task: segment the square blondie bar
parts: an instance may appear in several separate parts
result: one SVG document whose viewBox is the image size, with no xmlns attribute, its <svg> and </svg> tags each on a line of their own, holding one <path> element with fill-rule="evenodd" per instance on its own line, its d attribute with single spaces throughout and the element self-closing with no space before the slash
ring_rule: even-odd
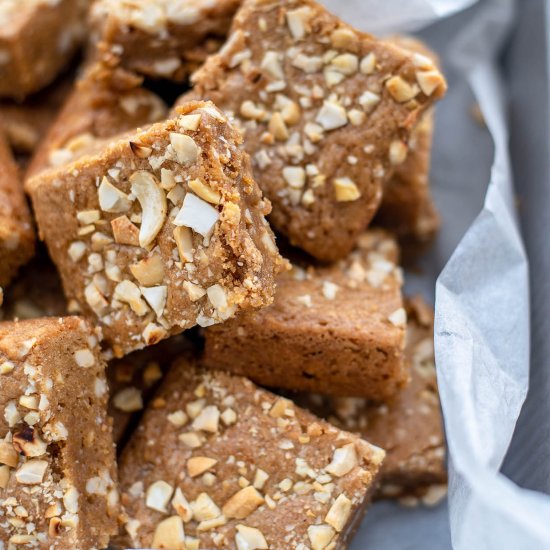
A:
<svg viewBox="0 0 550 550">
<path fill-rule="evenodd" d="M 182 81 L 211 54 L 218 50 L 223 43 L 229 30 L 232 18 L 242 0 L 141 0 L 129 2 L 125 0 L 98 0 L 92 5 L 90 17 L 93 39 L 96 44 L 102 43 L 112 52 L 120 57 L 122 65 L 129 70 L 148 77 Z"/>
<path fill-rule="evenodd" d="M 384 231 L 372 230 L 361 235 L 357 249 L 345 259 L 331 266 L 302 268 L 296 265 L 293 271 L 278 278 L 274 304 L 259 311 L 244 313 L 227 323 L 206 329 L 205 364 L 249 377 L 261 385 L 327 394 L 366 397 L 379 401 L 387 400 L 406 384 L 409 374 L 404 358 L 406 316 L 401 295 L 402 274 L 397 265 L 398 249 L 394 240 Z"/>
<path fill-rule="evenodd" d="M 22 547 L 61 550 L 86 550 L 105 547 L 117 529 L 118 501 L 115 456 L 111 433 L 111 424 L 106 414 L 107 386 L 97 336 L 84 319 L 75 317 L 0 323 L 0 547 L 9 549 Z"/>
<path fill-rule="evenodd" d="M 28 261 L 34 254 L 35 236 L 31 217 L 24 194 L 18 168 L 0 127 L 0 286 L 7 285 L 20 267 Z"/>
<path fill-rule="evenodd" d="M 405 160 L 410 133 L 423 111 L 445 93 L 446 82 L 431 60 L 355 30 L 311 0 L 246 0 L 235 17 L 229 39 L 220 52 L 210 57 L 192 77 L 194 88 L 184 98 L 209 98 L 241 125 L 245 138 L 245 148 L 252 157 L 255 176 L 262 190 L 274 205 L 270 222 L 294 244 L 320 260 L 332 261 L 346 256 L 374 215 L 380 203 L 384 183 L 393 169 Z"/>
<path fill-rule="evenodd" d="M 377 498 L 418 498 L 428 504 L 433 504 L 446 493 L 445 441 L 436 378 L 433 343 L 433 312 L 419 297 L 407 302 L 408 325 L 407 330 L 406 359 L 410 364 L 411 381 L 391 402 L 378 405 L 361 398 L 343 397 L 331 397 L 316 395 L 290 395 L 299 405 L 308 409 L 342 429 L 358 433 L 367 440 L 385 449 L 387 453 L 381 475 L 381 482 Z"/>
<path fill-rule="evenodd" d="M 11 97 L 19 100 L 51 83 L 73 56 L 86 35 L 85 19 L 89 0 L 3 0 L 0 4 L 0 97 Z"/>
<path fill-rule="evenodd" d="M 272 300 L 275 276 L 285 264 L 279 255 L 271 231 L 264 218 L 269 209 L 252 177 L 248 157 L 239 147 L 241 138 L 223 114 L 211 103 L 194 102 L 180 108 L 175 118 L 106 142 L 96 142 L 86 155 L 60 168 L 42 172 L 28 182 L 40 230 L 62 277 L 66 295 L 80 304 L 83 312 L 100 322 L 107 342 L 118 357 L 196 325 L 206 326 L 228 319 L 240 310 L 267 305 Z"/>
<path fill-rule="evenodd" d="M 260 389 L 246 379 L 219 372 L 203 371 L 185 360 L 175 364 L 124 452 L 120 462 L 121 498 L 127 512 L 126 533 L 118 543 L 131 548 L 151 547 L 176 549 L 221 548 L 243 550 L 249 548 L 311 548 L 316 550 L 343 547 L 366 506 L 384 456 L 384 451 L 351 434 L 338 429 L 297 407 L 290 401 Z"/>
</svg>

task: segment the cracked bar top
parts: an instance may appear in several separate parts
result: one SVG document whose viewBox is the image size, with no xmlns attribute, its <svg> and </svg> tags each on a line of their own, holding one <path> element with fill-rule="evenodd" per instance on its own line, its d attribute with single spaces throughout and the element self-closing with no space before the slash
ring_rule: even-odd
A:
<svg viewBox="0 0 550 550">
<path fill-rule="evenodd" d="M 118 357 L 198 324 L 206 326 L 226 320 L 241 310 L 270 304 L 274 291 L 274 277 L 284 265 L 264 216 L 270 208 L 251 176 L 248 157 L 239 147 L 241 139 L 223 114 L 212 103 L 194 102 L 180 108 L 176 117 L 137 133 L 104 142 L 94 142 L 86 155 L 61 168 L 40 173 L 29 184 L 39 227 L 62 277 L 66 295 L 80 304 L 83 312 L 96 318 L 103 327 L 106 339 Z"/>
<path fill-rule="evenodd" d="M 296 406 L 290 401 L 260 389 L 246 379 L 219 372 L 204 372 L 186 360 L 175 364 L 123 454 L 120 465 L 122 499 L 127 512 L 126 533 L 120 543 L 132 548 L 148 547 L 177 549 L 220 548 L 232 549 L 269 548 L 323 549 L 345 547 L 354 523 L 360 519 L 384 456 L 384 451 L 355 436 L 337 429 Z"/>
<path fill-rule="evenodd" d="M 334 260 L 347 255 L 379 207 L 384 182 L 393 168 L 406 160 L 408 137 L 420 114 L 446 91 L 446 82 L 430 58 L 408 51 L 355 30 L 311 0 L 246 0 L 236 16 L 229 39 L 220 52 L 210 58 L 192 77 L 195 87 L 186 97 L 208 98 L 233 117 L 244 133 L 246 149 L 253 158 L 254 171 L 260 187 L 273 204 L 272 223 L 274 228 L 288 236 L 291 242 L 321 260 Z"/>
</svg>

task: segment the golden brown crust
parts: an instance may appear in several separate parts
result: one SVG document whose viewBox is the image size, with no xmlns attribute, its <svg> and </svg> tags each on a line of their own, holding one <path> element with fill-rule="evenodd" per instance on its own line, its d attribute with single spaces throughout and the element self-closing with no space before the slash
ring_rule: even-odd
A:
<svg viewBox="0 0 550 550">
<path fill-rule="evenodd" d="M 103 326 L 106 339 L 118 357 L 198 324 L 205 326 L 227 319 L 240 310 L 269 304 L 274 292 L 274 275 L 284 266 L 264 216 L 269 207 L 251 176 L 248 156 L 239 149 L 240 137 L 220 111 L 210 103 L 195 102 L 180 108 L 176 117 L 114 141 L 93 142 L 89 152 L 65 167 L 40 173 L 28 183 L 41 233 L 45 238 L 51 255 L 61 273 L 66 295 L 79 303 L 84 313 L 98 319 Z"/>
<path fill-rule="evenodd" d="M 274 206 L 270 221 L 277 230 L 289 237 L 291 243 L 324 261 L 345 257 L 379 206 L 383 183 L 393 167 L 403 161 L 409 134 L 419 115 L 445 91 L 446 83 L 431 61 L 354 30 L 311 0 L 287 0 L 283 1 L 247 0 L 236 15 L 230 37 L 222 50 L 211 58 L 192 76 L 195 87 L 186 97 L 208 98 L 234 117 L 245 133 L 245 147 L 253 158 L 255 174 L 260 186 Z"/>
<path fill-rule="evenodd" d="M 97 336 L 83 319 L 74 317 L 0 323 L 0 484 L 0 540 L 7 548 L 13 545 L 28 545 L 45 550 L 86 550 L 104 547 L 116 530 L 116 517 L 118 513 L 118 494 L 116 488 L 116 470 L 110 423 L 106 415 L 107 389 Z"/>
<path fill-rule="evenodd" d="M 0 286 L 7 285 L 17 271 L 19 267 L 28 261 L 34 254 L 35 235 L 30 214 L 20 181 L 19 172 L 8 146 L 0 128 Z"/>
<path fill-rule="evenodd" d="M 258 388 L 246 379 L 219 372 L 204 372 L 186 360 L 175 364 L 123 455 L 120 464 L 121 492 L 128 516 L 125 533 L 119 542 L 129 548 L 158 547 L 185 548 L 298 548 L 301 544 L 308 548 L 345 547 L 349 525 L 366 504 L 367 494 L 374 482 L 385 452 L 352 435 L 336 429 L 286 400 Z M 165 540 L 168 533 L 175 534 L 171 545 L 159 546 Z M 261 545 L 245 545 L 253 536 Z M 185 539 L 180 535 L 185 528 Z"/>
<path fill-rule="evenodd" d="M 384 401 L 394 395 L 408 380 L 408 369 L 403 360 L 406 318 L 401 295 L 401 272 L 396 266 L 398 253 L 395 242 L 385 231 L 368 231 L 360 238 L 358 248 L 347 258 L 332 266 L 303 269 L 295 268 L 294 272 L 280 276 L 274 304 L 259 311 L 244 313 L 232 321 L 206 329 L 205 364 L 247 376 L 261 385 L 336 395 L 356 395 Z"/>
<path fill-rule="evenodd" d="M 85 16 L 89 0 L 61 0 L 54 2 L 43 0 L 3 0 L 0 6 L 0 97 L 7 97 L 21 99 L 51 83 L 71 59 L 85 37 Z"/>
</svg>

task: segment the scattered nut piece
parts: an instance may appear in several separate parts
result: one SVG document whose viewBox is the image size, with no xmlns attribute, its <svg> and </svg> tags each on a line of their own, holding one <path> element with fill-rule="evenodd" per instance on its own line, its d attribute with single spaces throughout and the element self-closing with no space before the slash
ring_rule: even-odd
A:
<svg viewBox="0 0 550 550">
<path fill-rule="evenodd" d="M 354 201 L 360 198 L 361 194 L 357 186 L 350 178 L 346 177 L 334 178 L 333 184 L 335 191 L 336 200 L 339 202 L 345 202 Z"/>
<path fill-rule="evenodd" d="M 158 254 L 154 254 L 130 266 L 130 270 L 134 277 L 137 279 L 141 286 L 147 287 L 151 287 L 162 283 L 165 275 L 163 262 L 161 256 Z"/>
<path fill-rule="evenodd" d="M 324 520 L 328 524 L 330 525 L 338 532 L 342 531 L 348 521 L 352 507 L 352 501 L 344 494 L 340 494 L 334 502 L 328 512 Z"/>
<path fill-rule="evenodd" d="M 171 133 L 170 136 L 170 142 L 176 153 L 179 162 L 183 164 L 190 164 L 196 162 L 199 156 L 200 150 L 193 138 L 185 134 Z"/>
<path fill-rule="evenodd" d="M 222 511 L 226 518 L 230 518 L 243 519 L 247 517 L 264 503 L 264 499 L 257 489 L 250 485 L 235 493 L 224 505 Z"/>
<path fill-rule="evenodd" d="M 155 177 L 151 173 L 144 171 L 137 171 L 129 177 L 132 191 L 141 205 L 142 211 L 142 220 L 139 235 L 139 245 L 145 249 L 153 242 L 164 223 L 167 212 L 167 207 L 166 196 Z"/>
<path fill-rule="evenodd" d="M 187 468 L 189 476 L 193 478 L 198 476 L 206 472 L 212 468 L 218 461 L 212 458 L 200 456 L 196 456 L 190 458 L 187 462 Z"/>
<path fill-rule="evenodd" d="M 136 412 L 143 409 L 143 401 L 141 391 L 135 387 L 130 387 L 120 390 L 113 398 L 113 406 L 122 411 L 128 413 Z"/>
<path fill-rule="evenodd" d="M 164 513 L 167 513 L 167 506 L 171 499 L 174 491 L 174 488 L 169 484 L 163 480 L 159 480 L 150 485 L 146 493 L 146 506 L 151 509 Z"/>
<path fill-rule="evenodd" d="M 258 529 L 240 524 L 236 526 L 237 533 L 235 537 L 235 541 L 238 550 L 264 550 L 268 549 L 268 544 L 262 532 Z"/>
<path fill-rule="evenodd" d="M 182 519 L 178 516 L 172 516 L 160 522 L 157 526 L 154 533 L 152 544 L 152 548 L 176 550 L 186 550 L 185 539 L 185 534 Z"/>
</svg>

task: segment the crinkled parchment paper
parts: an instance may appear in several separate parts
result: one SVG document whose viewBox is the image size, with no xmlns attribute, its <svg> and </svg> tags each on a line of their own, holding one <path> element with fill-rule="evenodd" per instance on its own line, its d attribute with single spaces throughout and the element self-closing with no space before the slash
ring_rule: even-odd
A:
<svg viewBox="0 0 550 550">
<path fill-rule="evenodd" d="M 526 147 L 534 141 L 534 152 L 550 154 L 549 148 L 540 147 L 541 132 L 537 127 L 548 128 L 547 66 L 539 62 L 546 59 L 544 0 L 473 0 L 324 0 L 327 7 L 364 31 L 383 34 L 426 27 L 419 32 L 440 55 L 449 81 L 449 95 L 438 107 L 432 171 L 433 190 L 444 221 L 441 235 L 433 251 L 425 258 L 422 275 L 408 276 L 407 292 L 422 292 L 429 300 L 436 287 L 436 363 L 450 456 L 450 485 L 448 502 L 435 509 L 404 509 L 388 502 L 374 505 L 357 535 L 353 548 L 441 550 L 452 547 L 458 550 L 534 550 L 550 548 L 550 498 L 543 493 L 521 488 L 500 472 L 529 386 L 530 318 L 528 261 L 518 226 L 513 176 L 534 178 L 534 170 L 522 170 L 521 163 L 532 165 L 531 151 L 523 151 L 518 138 L 509 145 L 510 124 L 507 101 L 511 90 L 522 114 L 534 116 L 530 124 L 515 124 L 512 130 L 524 131 Z M 530 394 L 506 473 L 532 488 L 548 491 L 550 467 L 544 467 L 544 455 L 533 444 L 535 426 L 527 414 L 539 410 L 536 387 Z M 550 217 L 550 210 L 537 207 L 537 196 L 550 195 L 550 189 L 536 189 L 532 182 L 516 181 L 516 189 L 529 194 L 528 211 L 546 215 L 546 223 L 538 222 L 539 234 Z M 503 49 L 519 49 L 523 41 L 523 51 L 511 53 L 510 72 L 503 75 L 501 57 Z M 472 108 L 477 102 L 484 116 L 486 128 L 472 117 Z M 532 219 L 524 214 L 523 227 L 536 236 Z M 522 461 L 541 476 L 520 473 Z M 520 32 L 524 34 L 517 47 L 508 43 Z M 549 235 L 537 240 L 543 247 L 550 240 Z M 529 10 L 530 22 L 522 21 L 527 17 L 522 10 Z M 543 442 L 539 447 L 548 450 L 550 443 Z M 548 326 L 548 308 L 543 318 Z M 548 416 L 538 420 L 548 425 Z M 536 381 L 550 378 L 539 374 Z M 528 140 L 532 133 L 540 139 Z"/>
</svg>

